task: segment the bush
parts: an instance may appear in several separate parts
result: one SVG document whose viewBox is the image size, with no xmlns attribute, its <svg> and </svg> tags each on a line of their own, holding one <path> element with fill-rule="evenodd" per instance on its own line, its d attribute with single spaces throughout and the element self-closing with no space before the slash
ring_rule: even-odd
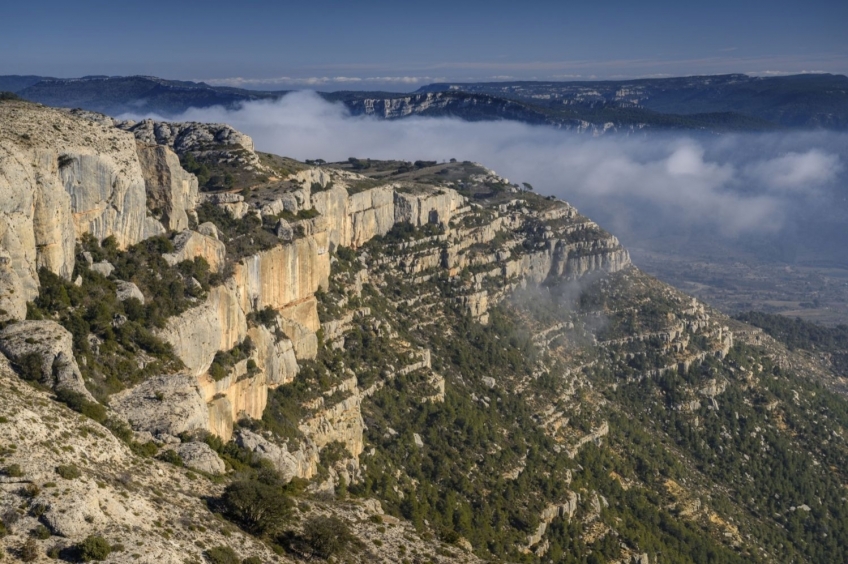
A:
<svg viewBox="0 0 848 564">
<path fill-rule="evenodd" d="M 308 546 L 313 556 L 317 556 L 325 559 L 346 549 L 356 540 L 352 534 L 346 522 L 337 517 L 313 516 L 307 520 L 303 528 L 302 539 Z"/>
<path fill-rule="evenodd" d="M 43 379 L 42 365 L 43 361 L 39 353 L 31 352 L 20 357 L 17 362 L 13 365 L 21 378 L 28 381 L 39 382 Z"/>
<path fill-rule="evenodd" d="M 257 480 L 245 480 L 232 483 L 226 488 L 221 500 L 224 515 L 247 531 L 259 535 L 267 534 L 272 535 L 278 532 L 282 526 L 288 519 L 292 510 L 292 502 L 281 487 L 267 484 Z"/>
<path fill-rule="evenodd" d="M 243 559 L 241 564 L 263 564 L 262 560 L 258 557 L 254 556 Z"/>
<path fill-rule="evenodd" d="M 45 540 L 51 536 L 50 530 L 42 524 L 38 524 L 37 526 L 33 528 L 30 532 L 30 536 L 37 539 Z"/>
<path fill-rule="evenodd" d="M 96 535 L 91 535 L 77 545 L 79 556 L 84 562 L 104 560 L 111 553 L 112 549 L 108 542 L 103 537 Z"/>
<path fill-rule="evenodd" d="M 57 390 L 56 396 L 59 401 L 66 404 L 70 408 L 90 418 L 99 423 L 103 423 L 106 419 L 106 409 L 102 404 L 88 400 L 83 394 L 66 389 Z"/>
<path fill-rule="evenodd" d="M 208 549 L 204 554 L 209 562 L 213 564 L 240 564 L 240 560 L 232 548 L 225 546 L 219 546 Z"/>
<path fill-rule="evenodd" d="M 25 562 L 31 562 L 37 560 L 39 556 L 39 552 L 38 545 L 33 538 L 29 538 L 22 546 L 20 550 L 20 559 Z"/>
<path fill-rule="evenodd" d="M 3 473 L 4 474 L 9 477 L 23 477 L 23 472 L 19 464 L 12 464 L 4 468 Z"/>
<path fill-rule="evenodd" d="M 166 450 L 158 456 L 158 459 L 171 464 L 182 467 L 183 465 L 183 461 L 179 454 L 175 450 L 169 449 Z"/>
<path fill-rule="evenodd" d="M 55 468 L 57 473 L 63 478 L 68 480 L 72 480 L 80 477 L 81 473 L 79 469 L 74 465 L 61 465 Z"/>
</svg>

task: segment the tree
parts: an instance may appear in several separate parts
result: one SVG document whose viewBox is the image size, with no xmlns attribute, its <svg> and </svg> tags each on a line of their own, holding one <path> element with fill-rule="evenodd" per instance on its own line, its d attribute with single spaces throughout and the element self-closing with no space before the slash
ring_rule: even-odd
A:
<svg viewBox="0 0 848 564">
<path fill-rule="evenodd" d="M 292 502 L 279 486 L 271 485 L 255 480 L 245 480 L 232 483 L 225 490 L 222 500 L 225 516 L 238 524 L 247 531 L 257 535 L 272 535 L 277 533 L 290 516 L 292 509 Z"/>
<path fill-rule="evenodd" d="M 219 546 L 208 549 L 204 554 L 211 564 L 240 564 L 240 560 L 232 548 L 225 546 Z"/>
<path fill-rule="evenodd" d="M 534 190 L 533 186 L 529 183 L 528 182 L 524 182 L 522 183 L 526 191 L 532 191 Z"/>
<path fill-rule="evenodd" d="M 77 546 L 80 558 L 85 562 L 102 560 L 109 556 L 112 550 L 111 546 L 103 537 L 95 535 L 90 535 Z"/>
<path fill-rule="evenodd" d="M 308 546 L 314 556 L 326 559 L 335 554 L 345 549 L 356 540 L 352 534 L 346 522 L 335 516 L 312 516 L 305 522 L 303 529 L 302 538 Z"/>
</svg>

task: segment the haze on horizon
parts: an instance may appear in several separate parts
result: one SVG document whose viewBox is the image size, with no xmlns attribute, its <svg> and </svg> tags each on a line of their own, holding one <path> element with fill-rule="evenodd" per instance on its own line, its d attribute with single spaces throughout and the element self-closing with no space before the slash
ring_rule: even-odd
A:
<svg viewBox="0 0 848 564">
<path fill-rule="evenodd" d="M 4 7 L 0 38 L 0 73 L 64 77 L 141 74 L 247 88 L 344 90 L 349 89 L 413 90 L 424 84 L 441 81 L 546 80 L 608 79 L 732 73 L 772 75 L 812 72 L 848 73 L 848 2 L 817 0 L 805 3 L 757 0 L 743 3 L 721 0 L 705 4 L 660 1 L 638 4 L 617 0 L 600 4 L 540 2 L 508 9 L 505 1 L 451 3 L 440 0 L 403 7 L 383 0 L 353 3 L 330 1 L 303 3 L 242 2 L 236 5 L 219 1 L 167 3 L 160 0 L 134 4 L 84 0 L 73 5 L 49 0 L 37 3 L 14 3 Z"/>
</svg>

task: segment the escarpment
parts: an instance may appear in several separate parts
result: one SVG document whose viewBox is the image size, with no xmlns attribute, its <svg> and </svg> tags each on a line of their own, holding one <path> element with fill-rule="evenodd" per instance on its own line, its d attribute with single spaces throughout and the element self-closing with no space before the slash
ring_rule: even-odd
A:
<svg viewBox="0 0 848 564">
<path fill-rule="evenodd" d="M 25 316 L 26 303 L 38 295 L 37 270 L 42 267 L 69 279 L 75 266 L 75 243 L 88 233 L 99 241 L 112 236 L 120 249 L 187 223 L 186 211 L 195 207 L 196 181 L 181 168 L 174 154 L 164 147 L 150 149 L 137 145 L 134 136 L 104 123 L 78 118 L 63 111 L 25 103 L 7 102 L 0 105 L 0 201 L 0 240 L 3 253 L 0 298 L 7 306 L 0 318 L 20 320 Z M 148 209 L 148 194 L 165 215 L 164 225 Z"/>
<path fill-rule="evenodd" d="M 223 125 L 116 122 L 103 116 L 0 101 L 1 116 L 0 303 L 0 433 L 13 439 L 0 441 L 0 520 L 18 544 L 37 523 L 76 542 L 93 530 L 138 544 L 152 534 L 154 552 L 138 560 L 184 561 L 233 536 L 241 553 L 272 560 L 267 549 L 235 535 L 213 515 L 226 484 L 248 477 L 297 499 L 299 520 L 283 536 L 263 538 L 301 551 L 300 525 L 314 514 L 342 514 L 390 560 L 545 562 L 564 559 L 645 562 L 667 557 L 684 563 L 712 553 L 718 561 L 841 561 L 848 534 L 839 512 L 847 462 L 840 442 L 848 411 L 828 389 L 822 355 L 793 352 L 634 268 L 620 241 L 565 202 L 531 193 L 473 162 L 350 160 L 316 166 L 254 151 L 251 140 Z M 169 497 L 191 512 L 182 522 Z M 218 523 L 211 533 L 194 526 L 207 520 Z M 374 560 L 366 547 L 352 561 Z M 433 546 L 421 549 L 416 528 Z M 828 532 L 810 543 L 809 531 Z"/>
<path fill-rule="evenodd" d="M 476 318 L 485 322 L 489 305 L 508 295 L 508 287 L 492 295 L 486 285 L 490 277 L 508 280 L 511 288 L 527 281 L 538 284 L 550 277 L 575 278 L 596 270 L 615 272 L 630 263 L 627 254 L 611 236 L 579 239 L 571 236 L 589 223 L 552 230 L 541 222 L 576 217 L 574 210 L 562 202 L 541 213 L 523 207 L 518 200 L 485 210 L 451 187 L 394 181 L 363 189 L 357 187 L 367 177 L 337 169 L 305 168 L 289 176 L 293 188 L 262 204 L 250 204 L 239 197 L 216 196 L 213 205 L 236 217 L 251 216 L 264 223 L 270 216 L 289 216 L 283 239 L 268 248 L 236 257 L 229 256 L 233 238 L 211 222 L 197 226 L 198 182 L 181 168 L 177 153 L 212 151 L 219 146 L 236 146 L 256 159 L 251 139 L 225 126 L 119 122 L 87 112 L 65 112 L 27 105 L 3 104 L 10 125 L 3 140 L 7 227 L 3 237 L 6 316 L 22 320 L 26 302 L 38 294 L 36 269 L 43 266 L 69 279 L 74 271 L 75 243 L 86 233 L 100 241 L 111 237 L 121 249 L 153 236 L 174 230 L 173 251 L 162 255 L 170 266 L 202 259 L 222 280 L 207 292 L 198 304 L 168 319 L 157 335 L 169 344 L 196 383 L 175 396 L 185 399 L 195 393 L 194 406 L 171 418 L 163 413 L 183 401 L 151 403 L 143 398 L 174 395 L 169 382 L 155 379 L 109 403 L 140 430 L 171 434 L 202 428 L 229 439 L 239 418 L 261 419 L 270 389 L 293 380 L 300 362 L 315 358 L 319 349 L 318 293 L 328 291 L 332 256 L 338 248 L 359 248 L 404 226 L 433 231 L 427 238 L 399 245 L 404 250 L 399 265 L 407 274 L 444 271 L 450 278 L 474 268 L 472 283 L 455 297 Z M 355 457 L 361 450 L 361 427 L 358 401 L 346 400 L 332 406 L 321 405 L 303 431 L 320 448 L 340 437 Z M 249 342 L 249 356 L 223 368 L 215 364 L 217 357 Z M 250 320 L 260 314 L 266 315 L 266 326 Z M 503 248 L 483 251 L 498 238 Z"/>
</svg>

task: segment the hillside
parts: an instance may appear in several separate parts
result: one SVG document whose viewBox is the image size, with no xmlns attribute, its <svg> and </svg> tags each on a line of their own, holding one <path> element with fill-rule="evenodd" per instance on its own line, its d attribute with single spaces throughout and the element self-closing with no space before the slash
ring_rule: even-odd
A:
<svg viewBox="0 0 848 564">
<path fill-rule="evenodd" d="M 250 138 L 224 125 L 119 122 L 90 112 L 70 112 L 13 100 L 0 102 L 0 351 L 9 361 L 0 363 L 0 540 L 8 558 L 75 560 L 97 548 L 108 562 L 257 562 L 321 560 L 356 562 L 589 562 L 593 563 L 838 562 L 848 559 L 846 400 L 834 366 L 728 317 L 639 271 L 616 238 L 564 201 L 529 193 L 481 164 L 356 160 L 315 165 L 255 152 Z M 233 185 L 204 184 L 182 166 L 200 160 L 211 177 L 231 173 Z"/>
</svg>

